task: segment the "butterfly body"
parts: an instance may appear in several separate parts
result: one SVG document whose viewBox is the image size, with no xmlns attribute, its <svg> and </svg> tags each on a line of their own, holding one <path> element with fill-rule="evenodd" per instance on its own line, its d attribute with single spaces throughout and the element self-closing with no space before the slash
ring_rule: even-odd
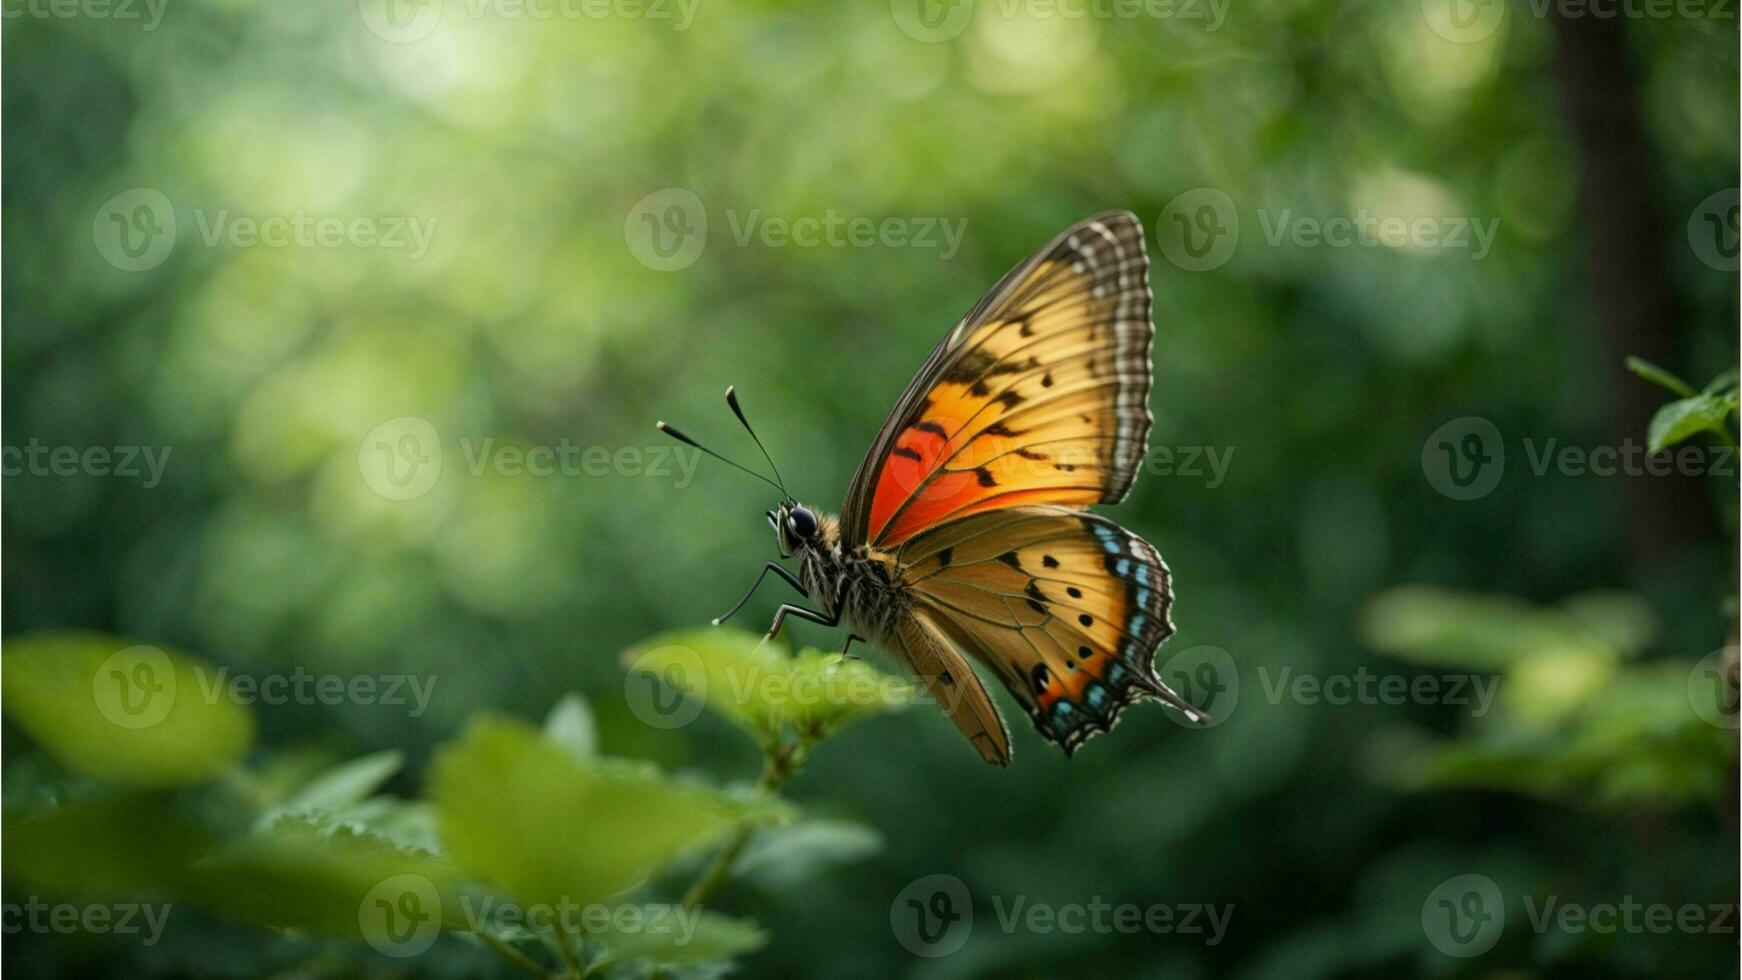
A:
<svg viewBox="0 0 1742 980">
<path fill-rule="evenodd" d="M 850 550 L 843 549 L 836 518 L 805 508 L 818 517 L 818 533 L 811 538 L 794 539 L 792 554 L 799 566 L 799 576 L 808 597 L 819 604 L 825 614 L 844 617 L 854 631 L 880 647 L 886 647 L 902 616 L 908 613 L 912 599 L 899 585 L 899 569 L 892 554 L 863 544 Z"/>
<path fill-rule="evenodd" d="M 771 561 L 730 617 L 772 571 L 821 608 L 781 604 L 768 633 L 774 635 L 789 615 L 832 627 L 845 620 L 857 638 L 867 639 L 903 661 L 986 761 L 1004 766 L 1010 759 L 1009 732 L 969 659 L 989 669 L 1026 710 L 1038 731 L 1069 755 L 1089 737 L 1110 729 L 1127 703 L 1150 697 L 1202 724 L 1206 717 L 1165 685 L 1154 671 L 1156 648 L 1171 634 L 1172 574 L 1156 550 L 1142 538 L 1086 507 L 1125 499 L 1147 449 L 1152 328 L 1145 236 L 1130 212 L 1110 212 L 1075 224 L 1008 273 L 943 339 L 898 400 L 851 483 L 838 519 L 787 498 L 768 513 L 783 558 L 797 558 L 798 575 Z"/>
</svg>

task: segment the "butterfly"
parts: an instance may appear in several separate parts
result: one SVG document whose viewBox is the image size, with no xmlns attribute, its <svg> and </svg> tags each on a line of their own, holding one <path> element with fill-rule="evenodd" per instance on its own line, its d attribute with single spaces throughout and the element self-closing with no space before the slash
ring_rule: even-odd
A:
<svg viewBox="0 0 1742 980">
<path fill-rule="evenodd" d="M 740 602 L 714 623 L 732 617 L 773 573 L 817 607 L 783 602 L 767 633 L 774 637 L 788 617 L 850 629 L 843 655 L 855 640 L 871 642 L 903 661 L 987 762 L 1007 766 L 1012 753 L 1008 728 L 969 659 L 979 662 L 1003 683 L 1043 735 L 1070 756 L 1089 737 L 1110 729 L 1129 702 L 1152 697 L 1202 725 L 1208 717 L 1168 687 L 1155 672 L 1156 649 L 1171 634 L 1172 574 L 1154 547 L 1120 525 L 1085 508 L 1124 500 L 1147 451 L 1153 329 L 1145 234 L 1136 215 L 1120 210 L 1075 223 L 1008 273 L 944 337 L 899 398 L 855 474 L 838 518 L 793 499 L 730 388 L 726 400 L 775 473 L 773 481 L 713 452 L 661 421 L 659 429 L 778 488 L 783 500 L 767 513 L 783 560 L 796 560 L 797 572 L 770 560 Z"/>
</svg>

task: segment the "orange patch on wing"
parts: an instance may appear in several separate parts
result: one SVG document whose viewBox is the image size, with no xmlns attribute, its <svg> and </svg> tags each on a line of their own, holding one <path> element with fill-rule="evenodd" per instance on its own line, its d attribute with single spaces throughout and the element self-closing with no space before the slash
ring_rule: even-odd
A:
<svg viewBox="0 0 1742 980">
<path fill-rule="evenodd" d="M 1033 432 L 1005 427 L 998 421 L 1012 411 L 1012 404 L 994 404 L 998 399 L 987 394 L 977 396 L 967 384 L 942 383 L 935 389 L 925 412 L 900 433 L 877 478 L 871 507 L 870 538 L 884 545 L 895 545 L 942 521 L 998 507 L 1052 503 L 1084 506 L 1100 498 L 1100 476 L 1085 459 L 1084 444 L 1066 445 L 1063 437 L 1093 435 L 1091 422 L 1048 423 Z M 1080 465 L 1085 472 L 1072 486 L 1072 474 Z M 1024 400 L 1015 396 L 1012 403 L 1019 408 Z"/>
</svg>

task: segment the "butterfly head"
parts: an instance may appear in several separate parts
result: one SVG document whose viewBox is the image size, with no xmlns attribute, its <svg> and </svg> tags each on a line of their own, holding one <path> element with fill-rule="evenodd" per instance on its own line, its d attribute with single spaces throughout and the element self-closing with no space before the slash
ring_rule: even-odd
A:
<svg viewBox="0 0 1742 980">
<path fill-rule="evenodd" d="M 824 520 L 817 511 L 789 499 L 783 501 L 777 509 L 768 511 L 766 515 L 776 532 L 778 546 L 783 557 L 790 557 L 803 549 L 823 544 L 824 534 Z"/>
<path fill-rule="evenodd" d="M 668 435 L 768 484 L 781 492 L 782 499 L 777 508 L 766 512 L 767 518 L 776 531 L 777 541 L 782 557 L 791 557 L 809 548 L 827 546 L 837 533 L 834 524 L 818 511 L 800 504 L 790 496 L 772 459 L 747 420 L 733 388 L 727 388 L 726 400 L 733 413 L 751 436 L 773 473 L 773 479 L 751 470 L 703 446 L 661 420 L 656 426 Z"/>
</svg>

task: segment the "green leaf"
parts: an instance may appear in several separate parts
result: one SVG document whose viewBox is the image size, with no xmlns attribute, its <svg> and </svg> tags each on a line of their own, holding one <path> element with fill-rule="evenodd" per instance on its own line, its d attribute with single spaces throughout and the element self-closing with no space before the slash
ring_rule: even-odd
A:
<svg viewBox="0 0 1742 980">
<path fill-rule="evenodd" d="M 801 734 L 819 738 L 876 715 L 906 707 L 916 695 L 917 689 L 912 683 L 880 671 L 864 660 L 843 658 L 837 653 L 806 649 L 789 661 L 791 702 L 787 718 Z"/>
<path fill-rule="evenodd" d="M 1720 432 L 1723 419 L 1732 406 L 1726 398 L 1702 394 L 1669 403 L 1658 409 L 1648 427 L 1648 451 L 1655 452 L 1681 442 L 1702 431 Z"/>
<path fill-rule="evenodd" d="M 213 779 L 230 770 L 247 752 L 254 736 L 254 721 L 248 711 L 225 693 L 221 675 L 206 662 L 169 648 L 131 645 L 120 639 L 100 633 L 56 632 L 9 639 L 4 643 L 4 705 L 7 715 L 60 764 L 98 781 L 142 787 L 191 784 Z"/>
<path fill-rule="evenodd" d="M 1526 729 L 1548 727 L 1582 709 L 1609 686 L 1618 668 L 1618 662 L 1612 650 L 1598 647 L 1553 647 L 1535 652 L 1509 667 L 1504 680 L 1501 704 L 1508 717 Z"/>
<path fill-rule="evenodd" d="M 588 934 L 604 944 L 609 951 L 600 967 L 644 958 L 657 966 L 677 966 L 727 961 L 763 948 L 767 941 L 767 935 L 753 923 L 718 914 L 685 908 L 681 906 L 658 907 L 658 919 L 644 919 L 640 928 L 610 930 Z"/>
<path fill-rule="evenodd" d="M 734 875 L 770 890 L 780 890 L 798 886 L 831 867 L 865 859 L 879 852 L 884 844 L 876 829 L 848 820 L 811 818 L 799 820 L 789 825 L 762 830 L 752 837 L 734 865 Z"/>
<path fill-rule="evenodd" d="M 779 723 L 768 701 L 757 694 L 768 677 L 784 675 L 786 654 L 776 644 L 759 636 L 730 628 L 666 632 L 624 651 L 622 661 L 628 670 L 646 675 L 745 730 L 766 749 L 778 741 Z"/>
<path fill-rule="evenodd" d="M 322 812 L 336 813 L 361 803 L 397 772 L 403 764 L 403 754 L 393 749 L 364 756 L 336 766 L 317 776 L 289 797 L 285 802 L 262 815 L 260 826 L 268 826 L 280 816 L 296 814 L 303 815 Z"/>
<path fill-rule="evenodd" d="M 655 677 L 745 730 L 765 748 L 773 747 L 788 728 L 809 739 L 821 738 L 863 718 L 905 706 L 916 694 L 912 683 L 882 672 L 865 661 L 810 649 L 794 655 L 758 635 L 727 629 L 664 633 L 626 651 L 622 658 L 628 669 Z"/>
<path fill-rule="evenodd" d="M 1649 603 L 1637 594 L 1621 591 L 1589 591 L 1569 598 L 1559 606 L 1562 612 L 1595 640 L 1620 654 L 1631 655 L 1641 652 L 1655 640 L 1659 632 L 1659 620 Z"/>
<path fill-rule="evenodd" d="M 381 836 L 403 847 L 443 854 L 436 831 L 434 809 L 427 801 L 402 799 L 388 796 L 376 796 L 349 807 L 338 813 L 323 815 L 320 819 L 337 827 L 348 827 L 356 831 Z"/>
<path fill-rule="evenodd" d="M 580 759 L 587 759 L 596 754 L 597 740 L 594 717 L 589 705 L 580 694 L 570 693 L 560 700 L 547 717 L 544 729 L 544 737 L 553 743 L 563 747 Z"/>
<path fill-rule="evenodd" d="M 1625 360 L 1626 367 L 1638 376 L 1659 385 L 1684 398 L 1693 395 L 1694 391 L 1690 385 L 1670 372 L 1641 358 L 1629 355 Z"/>
<path fill-rule="evenodd" d="M 579 760 L 525 724 L 498 716 L 476 720 L 459 741 L 440 750 L 432 766 L 431 788 L 441 840 L 457 863 L 469 872 L 499 884 L 523 904 L 597 903 L 639 883 L 670 858 L 715 840 L 745 822 L 783 819 L 788 812 L 775 801 L 738 799 L 716 791 L 673 781 L 647 766 L 606 759 Z"/>
<path fill-rule="evenodd" d="M 1388 655 L 1425 666 L 1499 671 L 1527 656 L 1550 648 L 1593 646 L 1596 642 L 1590 633 L 1564 615 L 1536 609 L 1526 602 L 1508 597 L 1473 594 L 1422 586 L 1405 586 L 1387 590 L 1371 600 L 1359 618 L 1358 628 L 1366 644 Z"/>
<path fill-rule="evenodd" d="M 196 865 L 185 893 L 190 900 L 220 913 L 274 928 L 301 928 L 365 939 L 378 945 L 383 939 L 381 916 L 407 909 L 431 923 L 464 930 L 467 922 L 460 896 L 463 880 L 450 861 L 435 855 L 400 846 L 382 836 L 329 827 L 318 821 L 287 816 L 268 829 L 231 842 Z"/>
<path fill-rule="evenodd" d="M 57 895 L 95 901 L 117 901 L 148 894 L 174 894 L 183 890 L 191 864 L 217 844 L 204 832 L 170 813 L 160 798 L 129 795 L 71 804 L 40 814 L 7 823 L 4 835 L 4 866 L 7 877 Z"/>
<path fill-rule="evenodd" d="M 1733 367 L 1717 375 L 1704 389 L 1704 393 L 1711 395 L 1717 395 L 1728 392 L 1733 392 L 1738 388 L 1739 372 L 1737 368 Z"/>
</svg>

